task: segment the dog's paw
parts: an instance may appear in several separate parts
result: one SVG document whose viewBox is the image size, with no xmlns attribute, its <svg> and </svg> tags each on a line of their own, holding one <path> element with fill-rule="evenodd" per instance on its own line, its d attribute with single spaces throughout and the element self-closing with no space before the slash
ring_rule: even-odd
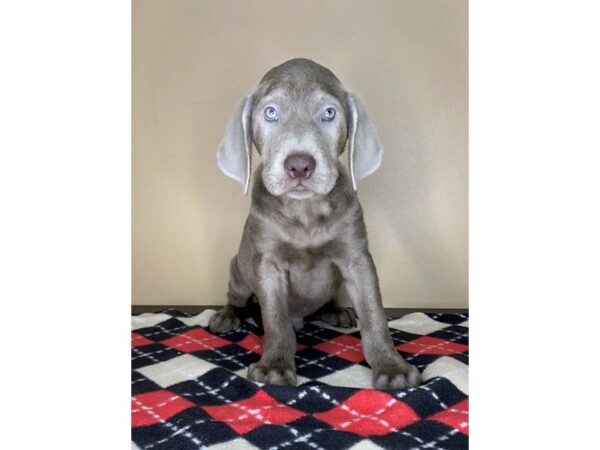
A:
<svg viewBox="0 0 600 450">
<path fill-rule="evenodd" d="M 333 326 L 343 328 L 354 328 L 357 324 L 356 315 L 352 308 L 340 307 L 336 305 L 328 305 L 316 313 L 317 318 Z"/>
<path fill-rule="evenodd" d="M 403 361 L 387 364 L 381 368 L 373 369 L 373 384 L 374 388 L 383 390 L 392 389 L 399 389 L 415 387 L 419 386 L 422 382 L 422 377 L 418 370 L 413 366 L 402 360 Z"/>
<path fill-rule="evenodd" d="M 292 364 L 281 361 L 264 362 L 260 361 L 250 365 L 248 371 L 248 378 L 254 381 L 274 385 L 290 385 L 295 386 L 297 383 L 297 378 L 295 368 Z"/>
<path fill-rule="evenodd" d="M 236 315 L 234 310 L 228 305 L 223 308 L 215 313 L 209 320 L 209 328 L 211 332 L 218 333 L 225 333 L 235 329 L 239 327 L 241 322 L 240 318 Z"/>
</svg>

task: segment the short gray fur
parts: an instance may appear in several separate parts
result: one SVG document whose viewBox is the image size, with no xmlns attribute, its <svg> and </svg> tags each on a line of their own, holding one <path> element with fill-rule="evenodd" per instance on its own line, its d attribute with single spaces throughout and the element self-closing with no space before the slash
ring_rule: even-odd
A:
<svg viewBox="0 0 600 450">
<path fill-rule="evenodd" d="M 392 342 L 383 308 L 376 270 L 368 248 L 367 235 L 361 207 L 356 194 L 356 182 L 376 170 L 380 164 L 383 150 L 371 121 L 356 95 L 347 91 L 331 71 L 307 59 L 294 59 L 272 69 L 263 78 L 254 92 L 239 102 L 228 124 L 218 155 L 219 167 L 247 189 L 251 168 L 251 145 L 255 146 L 262 159 L 255 172 L 250 212 L 245 225 L 239 250 L 231 262 L 227 305 L 213 316 L 209 325 L 213 332 L 226 332 L 241 324 L 234 307 L 244 307 L 254 292 L 261 307 L 264 332 L 264 353 L 260 360 L 249 367 L 248 378 L 270 384 L 296 384 L 294 328 L 302 327 L 304 317 L 313 314 L 337 326 L 352 326 L 356 323 L 353 311 L 337 306 L 333 300 L 341 287 L 345 287 L 359 320 L 364 354 L 373 371 L 373 386 L 382 390 L 417 386 L 422 381 L 419 372 L 398 354 Z M 300 181 L 287 174 L 283 163 L 290 155 L 309 155 L 316 163 L 313 173 Z M 350 173 L 337 160 L 346 148 L 348 153 Z M 269 107 L 275 108 L 279 118 L 275 121 L 266 120 L 265 109 Z M 323 108 L 335 108 L 334 120 L 322 120 Z"/>
</svg>

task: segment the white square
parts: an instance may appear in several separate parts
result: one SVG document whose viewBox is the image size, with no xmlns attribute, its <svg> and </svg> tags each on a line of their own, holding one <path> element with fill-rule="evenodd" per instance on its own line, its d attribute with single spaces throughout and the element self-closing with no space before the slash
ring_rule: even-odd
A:
<svg viewBox="0 0 600 450">
<path fill-rule="evenodd" d="M 218 367 L 218 366 L 189 354 L 185 354 L 169 360 L 141 368 L 136 370 L 148 378 L 162 387 L 165 388 L 183 381 L 194 380 L 211 370 Z"/>
<path fill-rule="evenodd" d="M 208 447 L 209 450 L 259 450 L 259 449 L 246 440 L 242 438 L 236 438 L 236 439 L 226 442 L 221 443 Z"/>
<path fill-rule="evenodd" d="M 248 368 L 244 366 L 244 368 L 238 370 L 234 372 L 232 373 L 234 373 L 241 377 L 245 379 L 247 379 Z M 296 386 L 299 386 L 310 381 L 312 381 L 311 379 L 307 378 L 297 375 L 297 382 Z M 251 381 L 258 384 L 258 385 L 263 386 L 264 384 L 265 383 L 261 383 L 250 380 Z"/>
<path fill-rule="evenodd" d="M 325 376 L 318 379 L 318 381 L 329 385 L 345 387 L 366 388 L 372 388 L 372 373 L 371 369 L 361 365 L 356 364 L 344 369 L 336 371 L 333 373 Z"/>
<path fill-rule="evenodd" d="M 349 450 L 384 450 L 379 446 L 374 443 L 368 439 L 365 439 L 360 441 L 353 446 L 348 449 Z"/>
<path fill-rule="evenodd" d="M 468 366 L 452 357 L 445 356 L 438 359 L 424 369 L 422 376 L 425 381 L 435 377 L 444 377 L 450 381 L 459 389 L 468 396 Z"/>
<path fill-rule="evenodd" d="M 177 321 L 178 320 L 182 322 L 188 326 L 195 326 L 197 325 L 203 327 L 207 327 L 210 319 L 216 312 L 215 310 L 207 309 L 201 313 L 191 317 L 177 317 Z"/>
<path fill-rule="evenodd" d="M 392 328 L 415 334 L 425 335 L 442 329 L 451 325 L 433 320 L 428 316 L 423 313 L 418 312 L 409 314 L 401 318 L 393 320 L 389 322 L 389 327 Z"/>
<path fill-rule="evenodd" d="M 314 380 L 301 376 L 297 375 L 297 385 L 295 386 L 299 386 Z"/>
<path fill-rule="evenodd" d="M 155 326 L 159 323 L 163 322 L 172 318 L 173 317 L 169 315 L 164 313 L 146 313 L 139 315 L 133 315 L 131 318 L 132 330 L 142 328 Z"/>
</svg>

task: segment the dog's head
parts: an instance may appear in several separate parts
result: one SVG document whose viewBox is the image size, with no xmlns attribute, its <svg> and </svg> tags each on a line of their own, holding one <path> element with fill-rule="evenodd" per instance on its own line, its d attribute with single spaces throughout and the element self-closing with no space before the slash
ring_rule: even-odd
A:
<svg viewBox="0 0 600 450">
<path fill-rule="evenodd" d="M 338 176 L 337 159 L 348 145 L 348 163 L 354 190 L 358 181 L 373 172 L 380 166 L 383 151 L 375 130 L 364 108 L 356 95 L 347 91 L 331 71 L 307 59 L 294 59 L 272 69 L 265 75 L 254 92 L 240 100 L 231 117 L 218 152 L 218 164 L 224 173 L 242 183 L 245 194 L 248 189 L 251 171 L 251 149 L 254 144 L 263 161 L 262 180 L 268 191 L 275 196 L 285 195 L 297 199 L 326 194 L 334 187 Z"/>
</svg>

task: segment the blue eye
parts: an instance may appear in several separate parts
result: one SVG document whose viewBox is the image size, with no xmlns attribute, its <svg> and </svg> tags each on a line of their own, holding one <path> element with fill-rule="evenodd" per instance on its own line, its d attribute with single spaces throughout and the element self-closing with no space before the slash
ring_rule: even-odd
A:
<svg viewBox="0 0 600 450">
<path fill-rule="evenodd" d="M 277 111 L 274 107 L 270 106 L 266 108 L 264 112 L 264 116 L 267 121 L 277 121 L 278 119 L 278 115 Z"/>
<path fill-rule="evenodd" d="M 321 120 L 324 121 L 332 121 L 335 116 L 336 112 L 334 108 L 333 107 L 329 107 L 324 109 L 321 115 Z"/>
</svg>

